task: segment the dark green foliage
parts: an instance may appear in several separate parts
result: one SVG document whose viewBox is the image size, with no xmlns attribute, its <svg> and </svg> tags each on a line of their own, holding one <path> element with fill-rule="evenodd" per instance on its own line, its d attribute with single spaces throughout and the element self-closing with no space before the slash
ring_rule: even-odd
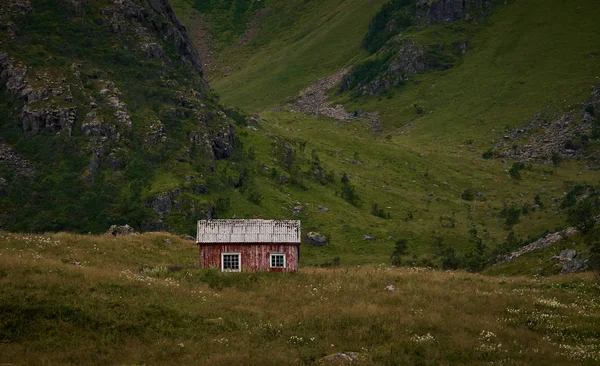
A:
<svg viewBox="0 0 600 366">
<path fill-rule="evenodd" d="M 600 138 L 600 116 L 597 116 L 596 120 L 595 121 L 592 126 L 591 138 L 596 139 Z"/>
<path fill-rule="evenodd" d="M 371 53 L 375 53 L 391 38 L 395 35 L 416 24 L 415 14 L 416 12 L 416 2 L 412 0 L 392 0 L 384 5 L 381 9 L 375 16 L 369 25 L 369 29 L 363 41 L 363 47 Z"/>
<path fill-rule="evenodd" d="M 478 235 L 478 231 L 475 227 L 470 230 L 471 237 L 470 241 L 472 245 L 470 249 L 466 254 L 464 260 L 464 266 L 468 271 L 473 272 L 479 272 L 483 270 L 489 261 L 488 257 L 486 255 L 487 247 L 483 239 Z"/>
<path fill-rule="evenodd" d="M 343 82 L 343 90 L 350 90 L 359 85 L 368 83 L 387 70 L 390 59 L 392 55 L 389 51 L 384 53 L 379 54 L 374 58 L 370 59 L 357 65 L 348 76 L 347 75 Z"/>
<path fill-rule="evenodd" d="M 341 179 L 341 197 L 349 203 L 355 206 L 359 205 L 360 199 L 355 191 L 355 187 L 350 182 L 348 175 L 344 173 Z"/>
<path fill-rule="evenodd" d="M 331 267 L 335 267 L 340 266 L 341 262 L 341 260 L 339 256 L 335 256 L 331 261 L 327 261 L 319 265 L 319 266 L 324 268 Z"/>
<path fill-rule="evenodd" d="M 482 154 L 482 158 L 486 159 L 490 159 L 496 157 L 497 155 L 497 154 L 494 150 L 490 148 L 485 152 Z"/>
<path fill-rule="evenodd" d="M 596 219 L 600 213 L 600 193 L 595 187 L 586 187 L 585 191 L 576 196 L 581 199 L 575 198 L 575 203 L 569 204 L 568 217 L 568 221 L 571 225 L 575 226 L 584 233 L 590 232 L 596 226 Z"/>
<path fill-rule="evenodd" d="M 500 217 L 504 218 L 505 222 L 504 224 L 507 229 L 511 229 L 515 225 L 518 223 L 523 209 L 515 205 L 505 205 L 500 213 Z"/>
<path fill-rule="evenodd" d="M 460 261 L 457 257 L 454 248 L 449 247 L 445 247 L 441 253 L 442 261 L 441 263 L 442 269 L 447 270 L 454 270 L 458 269 L 460 265 Z"/>
<path fill-rule="evenodd" d="M 395 243 L 394 251 L 392 253 L 390 257 L 392 265 L 397 266 L 401 265 L 402 261 L 400 256 L 406 255 L 408 247 L 408 240 L 404 238 L 399 238 Z"/>
<path fill-rule="evenodd" d="M 501 260 L 503 255 L 509 254 L 523 246 L 530 243 L 528 242 L 524 242 L 517 237 L 514 231 L 510 231 L 508 235 L 502 243 L 498 246 L 492 250 L 491 257 L 495 260 Z M 531 241 L 532 242 L 537 240 L 537 238 Z"/>
<path fill-rule="evenodd" d="M 587 113 L 588 113 L 593 116 L 595 115 L 595 109 L 593 105 L 589 105 L 585 107 L 584 111 Z"/>
<path fill-rule="evenodd" d="M 568 208 L 574 206 L 577 202 L 579 197 L 583 195 L 584 195 L 588 188 L 588 187 L 581 185 L 575 185 L 565 196 L 561 204 L 561 208 Z"/>
<path fill-rule="evenodd" d="M 559 154 L 555 153 L 553 153 L 551 159 L 553 165 L 558 166 L 562 160 L 562 158 Z"/>
<path fill-rule="evenodd" d="M 520 171 L 524 169 L 525 168 L 525 164 L 521 162 L 515 162 L 509 171 L 509 175 L 515 180 L 517 181 L 522 179 L 522 177 Z"/>
<path fill-rule="evenodd" d="M 472 201 L 474 200 L 477 193 L 477 191 L 473 188 L 466 188 L 461 195 L 461 198 L 466 201 Z"/>
<path fill-rule="evenodd" d="M 217 212 L 217 216 L 222 218 L 222 214 L 229 211 L 231 208 L 231 202 L 230 197 L 226 196 L 227 197 L 219 197 L 215 202 L 215 209 Z"/>
<path fill-rule="evenodd" d="M 372 206 L 371 213 L 372 215 L 385 219 L 391 219 L 391 216 L 389 212 L 387 212 L 382 208 L 380 208 L 378 204 L 374 203 Z"/>
<path fill-rule="evenodd" d="M 416 104 L 413 104 L 413 108 L 414 108 L 416 114 L 418 115 L 422 115 L 426 112 L 425 111 L 423 107 Z"/>
<path fill-rule="evenodd" d="M 218 47 L 225 47 L 233 44 L 246 31 L 248 24 L 257 10 L 263 8 L 263 1 L 257 0 L 195 0 L 193 7 L 201 13 L 206 19 L 210 25 L 209 30 L 211 36 L 216 42 Z"/>
</svg>

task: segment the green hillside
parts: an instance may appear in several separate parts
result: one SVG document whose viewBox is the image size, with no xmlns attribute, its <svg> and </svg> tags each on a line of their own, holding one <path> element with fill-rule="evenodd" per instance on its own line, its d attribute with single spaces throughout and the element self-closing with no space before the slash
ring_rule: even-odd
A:
<svg viewBox="0 0 600 366">
<path fill-rule="evenodd" d="M 244 46 L 215 51 L 211 83 L 226 104 L 259 113 L 262 121 L 247 132 L 246 145 L 253 147 L 259 167 L 258 179 L 262 200 L 259 207 L 234 204 L 228 214 L 279 217 L 287 215 L 300 204 L 305 230 L 321 231 L 330 237 L 330 247 L 305 249 L 304 261 L 317 265 L 339 255 L 343 263 L 387 262 L 397 239 L 409 239 L 409 249 L 403 260 L 409 263 L 439 263 L 440 243 L 463 254 L 472 249 L 478 240 L 486 242 L 488 252 L 501 245 L 512 229 L 522 241 L 566 227 L 564 213 L 559 207 L 563 196 L 576 182 L 598 184 L 598 174 L 592 157 L 597 145 L 592 138 L 586 148 L 589 154 L 581 161 L 566 158 L 556 165 L 527 161 L 525 169 L 510 175 L 515 158 L 482 159 L 510 129 L 526 127 L 538 112 L 545 121 L 572 110 L 574 123 L 579 123 L 593 86 L 600 84 L 600 42 L 595 23 L 600 11 L 593 1 L 547 3 L 542 1 L 495 3 L 491 11 L 470 21 L 459 21 L 428 26 L 410 25 L 400 36 L 395 35 L 372 55 L 362 48 L 371 20 L 383 3 L 356 1 L 310 2 L 301 12 L 294 11 L 303 1 L 263 2 L 266 13 L 256 37 Z M 389 52 L 396 52 L 405 39 L 415 41 L 431 53 L 439 60 L 452 60 L 446 66 L 409 76 L 407 82 L 369 97 L 351 90 L 339 95 L 335 86 L 329 93 L 330 103 L 342 103 L 349 112 L 379 112 L 380 129 L 374 132 L 364 120 L 338 121 L 328 118 L 288 112 L 284 105 L 292 100 L 315 80 L 349 66 L 355 70 L 380 64 Z M 354 206 L 343 199 L 342 175 L 347 172 L 360 200 Z M 522 212 L 517 224 L 506 225 L 505 207 Z M 458 58 L 448 46 L 460 41 L 466 43 L 466 53 Z M 291 164 L 279 154 L 288 142 L 295 159 Z M 294 183 L 281 185 L 278 177 L 283 173 Z M 519 138 L 513 145 L 528 145 L 528 138 Z M 272 24 L 290 24 L 285 33 Z M 387 219 L 374 216 L 374 204 Z M 223 16 L 232 10 L 211 10 Z M 364 235 L 375 237 L 376 241 L 364 241 Z M 319 206 L 330 208 L 326 213 Z"/>
<path fill-rule="evenodd" d="M 166 2 L 68 3 L 58 0 L 34 0 L 29 7 L 7 0 L 3 3 L 0 103 L 3 118 L 0 122 L 0 224 L 3 230 L 103 232 L 112 224 L 129 224 L 141 231 L 161 230 L 194 235 L 194 222 L 200 218 L 254 217 L 302 219 L 304 234 L 314 230 L 328 236 L 328 247 L 304 247 L 302 265 L 328 264 L 338 257 L 342 264 L 388 263 L 397 243 L 408 242 L 399 259 L 402 263 L 439 266 L 449 258 L 474 271 L 510 246 L 504 243 L 512 231 L 521 244 L 566 227 L 563 196 L 577 184 L 597 185 L 600 94 L 594 87 L 600 84 L 600 41 L 594 25 L 600 11 L 593 2 L 497 2 L 478 0 L 451 3 L 458 10 L 446 15 L 436 2 L 333 0 L 322 1 L 176 0 L 173 5 L 184 28 Z M 338 119 L 323 116 L 337 113 Z"/>
</svg>

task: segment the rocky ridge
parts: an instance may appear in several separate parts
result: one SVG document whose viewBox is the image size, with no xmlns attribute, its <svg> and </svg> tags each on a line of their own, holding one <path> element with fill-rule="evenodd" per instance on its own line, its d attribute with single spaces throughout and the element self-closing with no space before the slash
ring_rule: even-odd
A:
<svg viewBox="0 0 600 366">
<path fill-rule="evenodd" d="M 371 131 L 376 132 L 381 130 L 377 112 L 365 113 L 361 113 L 357 112 L 351 113 L 347 111 L 343 105 L 339 104 L 332 105 L 328 100 L 328 92 L 337 86 L 348 74 L 349 69 L 343 69 L 332 75 L 317 80 L 311 85 L 302 91 L 294 102 L 286 105 L 286 109 L 296 113 L 300 113 L 318 116 L 323 116 L 342 121 L 350 121 L 357 120 L 366 121 L 367 126 Z"/>
<path fill-rule="evenodd" d="M 598 161 L 600 157 L 596 154 L 592 156 L 588 155 L 583 147 L 588 139 L 599 139 L 592 131 L 596 128 L 600 128 L 597 123 L 600 119 L 600 86 L 595 86 L 592 91 L 590 99 L 579 108 L 563 114 L 557 114 L 552 117 L 546 117 L 547 113 L 541 112 L 535 115 L 531 122 L 526 126 L 521 128 L 506 130 L 496 143 L 492 149 L 498 157 L 522 161 L 533 161 L 541 163 L 550 163 L 557 159 L 570 159 L 581 160 L 591 158 Z"/>
<path fill-rule="evenodd" d="M 431 25 L 441 23 L 453 22 L 460 20 L 468 20 L 477 19 L 478 17 L 487 13 L 492 9 L 494 0 L 417 0 L 417 18 L 421 25 Z"/>
</svg>

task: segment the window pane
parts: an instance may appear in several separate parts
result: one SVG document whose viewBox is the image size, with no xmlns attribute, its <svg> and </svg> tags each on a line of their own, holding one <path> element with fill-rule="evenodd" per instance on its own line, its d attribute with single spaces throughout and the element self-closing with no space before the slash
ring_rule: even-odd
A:
<svg viewBox="0 0 600 366">
<path fill-rule="evenodd" d="M 224 254 L 223 257 L 223 270 L 239 270 L 240 268 L 240 255 L 238 254 Z"/>
<path fill-rule="evenodd" d="M 271 257 L 271 267 L 276 268 L 284 268 L 285 266 L 285 255 L 283 254 L 272 254 Z"/>
</svg>

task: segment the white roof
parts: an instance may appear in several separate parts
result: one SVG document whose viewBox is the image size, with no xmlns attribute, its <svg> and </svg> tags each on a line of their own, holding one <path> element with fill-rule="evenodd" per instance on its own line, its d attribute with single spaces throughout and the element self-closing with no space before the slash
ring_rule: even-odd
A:
<svg viewBox="0 0 600 366">
<path fill-rule="evenodd" d="M 198 220 L 198 226 L 197 243 L 292 243 L 299 244 L 301 240 L 301 224 L 299 220 L 277 220 L 247 219 L 231 219 L 229 220 Z"/>
</svg>

